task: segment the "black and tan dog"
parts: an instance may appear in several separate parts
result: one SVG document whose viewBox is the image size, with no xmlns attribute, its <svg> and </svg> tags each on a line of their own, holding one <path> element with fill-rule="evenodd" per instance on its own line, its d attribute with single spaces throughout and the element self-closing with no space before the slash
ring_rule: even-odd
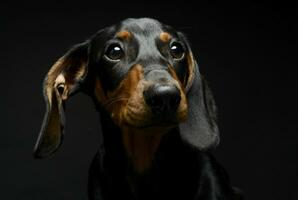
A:
<svg viewBox="0 0 298 200">
<path fill-rule="evenodd" d="M 141 19 L 127 19 L 116 25 L 102 29 L 87 41 L 77 45 L 72 48 L 52 66 L 46 77 L 44 84 L 44 94 L 47 105 L 47 110 L 42 127 L 34 152 L 35 158 L 41 158 L 49 156 L 57 150 L 61 144 L 65 126 L 64 113 L 64 104 L 69 97 L 79 91 L 83 92 L 92 98 L 100 114 L 104 144 L 95 157 L 91 166 L 89 176 L 89 198 L 100 200 L 114 200 L 118 199 L 137 200 L 179 199 L 184 200 L 215 200 L 238 199 L 236 192 L 231 186 L 227 175 L 224 170 L 207 151 L 219 143 L 219 136 L 216 118 L 216 107 L 211 92 L 199 72 L 198 65 L 194 59 L 188 42 L 183 34 L 153 19 L 143 18 Z"/>
</svg>

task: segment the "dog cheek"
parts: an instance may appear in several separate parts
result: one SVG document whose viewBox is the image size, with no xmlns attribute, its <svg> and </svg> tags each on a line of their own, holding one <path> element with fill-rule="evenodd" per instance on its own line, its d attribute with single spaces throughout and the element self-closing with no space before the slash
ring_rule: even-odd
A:
<svg viewBox="0 0 298 200">
<path fill-rule="evenodd" d="M 139 107 L 143 107 L 140 103 L 140 96 L 138 95 L 142 95 L 142 90 L 140 82 L 143 78 L 143 70 L 141 65 L 135 65 L 128 74 L 126 78 L 121 82 L 119 87 L 112 93 L 112 97 L 124 97 L 128 99 L 120 102 L 113 106 L 112 111 L 111 110 L 113 120 L 120 126 L 133 120 L 133 121 L 130 123 L 135 124 L 134 120 L 139 118 L 135 118 L 132 114 L 138 112 L 134 110 L 131 114 L 132 109 L 138 108 Z"/>
<path fill-rule="evenodd" d="M 136 125 L 137 126 L 141 126 L 145 124 L 150 118 L 150 110 L 146 105 L 145 101 L 143 97 L 144 85 L 144 81 L 141 81 L 137 86 L 136 90 L 133 93 L 127 104 L 125 111 L 126 111 L 124 117 L 127 123 Z"/>
<path fill-rule="evenodd" d="M 110 116 L 116 125 L 121 126 L 123 123 L 123 121 L 126 111 L 127 100 L 121 100 L 121 101 L 114 103 L 113 103 L 106 107 L 106 109 L 110 115 Z M 118 97 L 116 96 L 122 95 L 124 96 L 128 94 L 121 93 L 120 95 L 118 92 L 116 93 L 108 93 L 108 99 L 113 99 Z M 120 89 L 119 91 L 121 91 L 121 87 Z"/>
</svg>

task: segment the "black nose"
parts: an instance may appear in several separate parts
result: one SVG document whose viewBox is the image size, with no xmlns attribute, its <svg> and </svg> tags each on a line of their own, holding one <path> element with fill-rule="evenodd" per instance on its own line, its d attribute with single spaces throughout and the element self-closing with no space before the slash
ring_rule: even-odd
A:
<svg viewBox="0 0 298 200">
<path fill-rule="evenodd" d="M 180 103 L 181 99 L 179 90 L 174 86 L 164 85 L 155 85 L 150 87 L 145 91 L 144 92 L 144 97 L 147 104 L 151 109 L 151 111 L 155 114 L 171 114 L 175 113 Z"/>
</svg>

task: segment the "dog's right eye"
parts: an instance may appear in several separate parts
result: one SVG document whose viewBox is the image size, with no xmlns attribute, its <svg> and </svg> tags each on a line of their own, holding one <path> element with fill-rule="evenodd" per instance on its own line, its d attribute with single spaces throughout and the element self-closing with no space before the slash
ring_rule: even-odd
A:
<svg viewBox="0 0 298 200">
<path fill-rule="evenodd" d="M 113 61 L 118 61 L 123 57 L 124 53 L 120 45 L 118 44 L 111 44 L 107 49 L 105 53 L 105 56 L 109 59 Z"/>
</svg>

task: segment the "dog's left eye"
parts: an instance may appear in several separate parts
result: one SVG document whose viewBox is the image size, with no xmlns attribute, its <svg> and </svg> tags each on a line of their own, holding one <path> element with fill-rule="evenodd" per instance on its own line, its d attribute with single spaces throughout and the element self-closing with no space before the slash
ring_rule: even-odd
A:
<svg viewBox="0 0 298 200">
<path fill-rule="evenodd" d="M 170 47 L 170 52 L 173 58 L 177 60 L 180 60 L 184 58 L 184 53 L 185 55 L 184 49 L 181 44 L 177 42 L 173 42 Z"/>
<path fill-rule="evenodd" d="M 105 53 L 105 56 L 109 58 L 108 59 L 115 61 L 119 61 L 124 55 L 124 53 L 120 45 L 116 44 L 111 44 L 113 45 L 110 45 L 107 49 Z"/>
</svg>

